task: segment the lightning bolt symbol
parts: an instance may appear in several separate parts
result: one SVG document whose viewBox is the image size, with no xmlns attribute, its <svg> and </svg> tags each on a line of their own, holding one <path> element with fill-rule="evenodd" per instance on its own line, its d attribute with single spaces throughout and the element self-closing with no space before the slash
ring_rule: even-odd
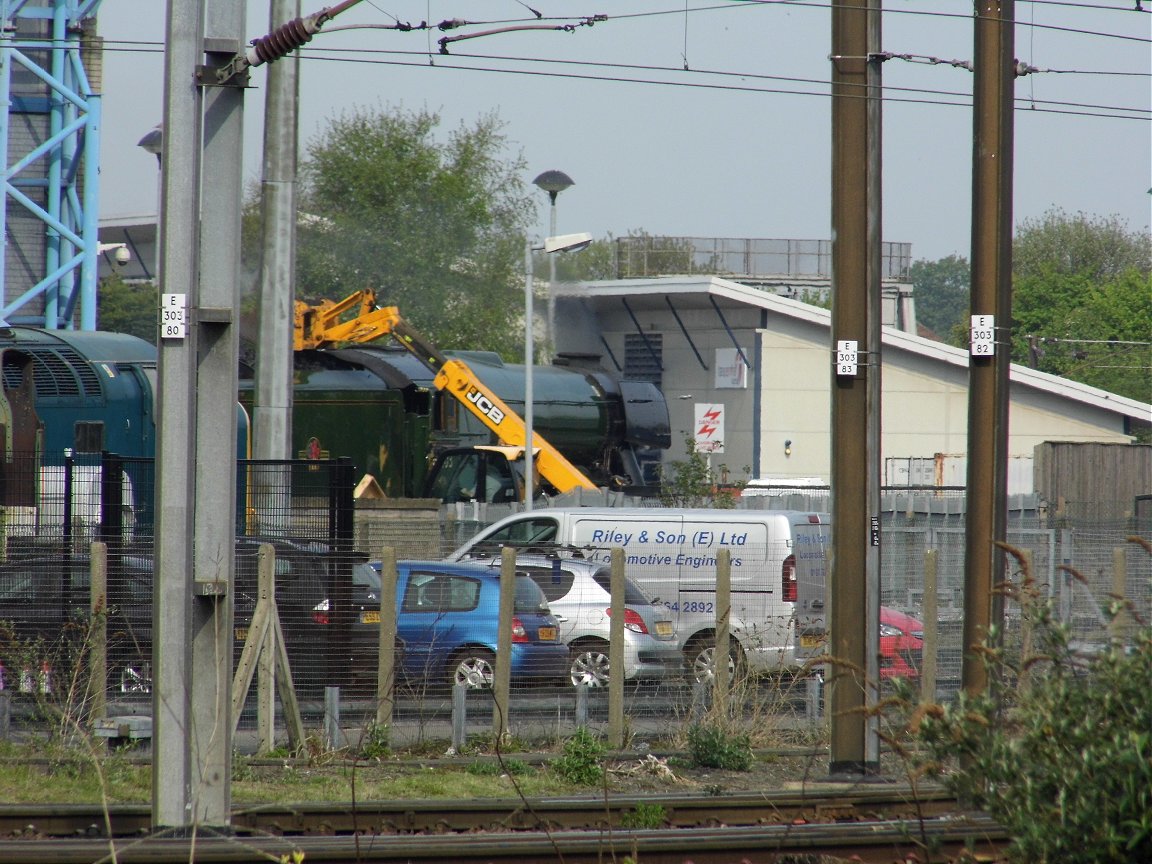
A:
<svg viewBox="0 0 1152 864">
<path fill-rule="evenodd" d="M 703 419 L 706 421 L 715 421 L 719 419 L 721 411 L 713 409 L 715 410 L 708 411 L 703 414 Z"/>
<path fill-rule="evenodd" d="M 717 427 L 706 423 L 701 425 L 698 434 L 701 435 L 710 435 L 717 431 Z"/>
</svg>

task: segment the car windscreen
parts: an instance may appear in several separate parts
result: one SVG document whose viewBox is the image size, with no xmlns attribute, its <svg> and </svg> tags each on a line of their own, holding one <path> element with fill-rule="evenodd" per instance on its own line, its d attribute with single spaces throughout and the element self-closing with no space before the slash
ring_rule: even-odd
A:
<svg viewBox="0 0 1152 864">
<path fill-rule="evenodd" d="M 625 579 L 625 604 L 630 605 L 651 605 L 651 601 L 632 580 Z M 594 574 L 593 578 L 598 585 L 610 594 L 611 590 L 611 571 L 605 567 Z"/>
</svg>

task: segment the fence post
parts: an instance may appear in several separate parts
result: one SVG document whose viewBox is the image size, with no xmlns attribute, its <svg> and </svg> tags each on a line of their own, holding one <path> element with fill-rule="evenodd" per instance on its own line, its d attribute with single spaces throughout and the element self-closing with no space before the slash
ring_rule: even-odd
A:
<svg viewBox="0 0 1152 864">
<path fill-rule="evenodd" d="M 625 566 L 624 549 L 616 547 L 611 550 L 610 590 L 609 655 L 609 697 L 608 742 L 610 747 L 620 750 L 624 743 L 624 702 L 623 698 L 624 676 L 625 598 Z"/>
<path fill-rule="evenodd" d="M 731 553 L 729 549 L 720 549 L 717 554 L 716 577 L 716 644 L 713 654 L 714 687 L 713 704 L 726 719 L 729 715 L 730 670 L 729 665 L 731 653 L 730 640 L 731 584 Z"/>
<path fill-rule="evenodd" d="M 921 689 L 921 701 L 930 702 L 935 700 L 937 671 L 938 629 L 938 550 L 929 548 L 925 553 L 924 568 L 924 581 L 922 599 L 922 622 L 924 627 L 922 637 Z"/>
<path fill-rule="evenodd" d="M 452 705 L 451 714 L 452 754 L 457 755 L 462 754 L 466 741 L 467 719 L 467 686 L 460 684 L 453 684 L 451 698 Z"/>
<path fill-rule="evenodd" d="M 391 547 L 385 547 L 381 554 L 381 574 L 379 648 L 379 658 L 377 688 L 378 705 L 376 719 L 377 727 L 390 727 L 393 721 L 396 676 L 395 672 L 397 623 L 397 600 L 396 596 L 397 582 L 396 551 Z"/>
<path fill-rule="evenodd" d="M 107 619 L 108 605 L 107 582 L 107 545 L 100 542 L 92 542 L 90 548 L 90 595 L 91 627 L 89 636 L 90 680 L 90 720 L 100 720 L 106 716 L 107 684 Z"/>
<path fill-rule="evenodd" d="M 1126 638 L 1131 618 L 1129 608 L 1126 604 L 1127 596 L 1127 582 L 1126 551 L 1125 547 L 1114 547 L 1112 551 L 1112 587 L 1111 592 L 1114 598 L 1121 603 L 1116 614 L 1110 621 L 1108 626 L 1110 639 L 1116 642 L 1121 642 Z"/>
<path fill-rule="evenodd" d="M 500 581 L 497 650 L 492 691 L 493 701 L 492 732 L 496 745 L 500 747 L 505 741 L 509 731 L 508 714 L 510 697 L 512 620 L 514 611 L 516 570 L 516 551 L 510 547 L 504 547 L 502 551 Z"/>
<path fill-rule="evenodd" d="M 270 753 L 274 746 L 275 722 L 275 696 L 277 685 L 275 627 L 267 627 L 264 632 L 257 663 L 257 754 L 264 755 Z M 260 603 L 267 605 L 271 611 L 276 609 L 275 584 L 276 556 L 273 546 L 262 544 L 258 553 L 257 582 L 257 595 Z"/>
</svg>

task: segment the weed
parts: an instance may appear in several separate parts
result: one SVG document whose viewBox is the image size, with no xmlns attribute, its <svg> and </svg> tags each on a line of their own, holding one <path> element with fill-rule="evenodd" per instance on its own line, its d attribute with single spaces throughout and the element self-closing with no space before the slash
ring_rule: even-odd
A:
<svg viewBox="0 0 1152 864">
<path fill-rule="evenodd" d="M 552 768 L 564 779 L 575 784 L 592 786 L 602 781 L 605 772 L 600 762 L 606 750 L 602 742 L 584 727 L 580 727 L 573 736 L 565 742 L 563 755 L 552 762 Z"/>
<path fill-rule="evenodd" d="M 621 814 L 621 827 L 631 829 L 656 829 L 664 827 L 667 822 L 667 812 L 664 806 L 657 804 L 638 803 L 633 810 Z"/>
<path fill-rule="evenodd" d="M 361 757 L 368 759 L 381 759 L 390 756 L 392 752 L 390 745 L 389 726 L 371 722 L 365 730 L 361 747 Z"/>
<path fill-rule="evenodd" d="M 250 760 L 241 753 L 234 750 L 232 760 L 232 778 L 233 782 L 237 782 L 250 781 L 255 779 L 255 773 L 252 767 Z"/>
<path fill-rule="evenodd" d="M 470 763 L 466 768 L 466 772 L 474 776 L 496 776 L 511 775 L 520 776 L 529 772 L 529 765 L 522 760 L 514 759 L 506 759 L 502 761 L 491 761 L 487 760 Z"/>
<path fill-rule="evenodd" d="M 1125 641 L 1115 639 L 1087 657 L 1073 644 L 1068 627 L 1057 620 L 1050 602 L 1035 590 L 1026 569 L 1023 587 L 1008 589 L 1033 627 L 1031 649 L 1015 654 L 998 645 L 994 635 L 978 650 L 990 680 L 1002 682 L 999 698 L 986 692 L 961 695 L 954 704 L 918 706 L 908 720 L 914 737 L 927 750 L 925 769 L 969 802 L 988 811 L 1013 836 L 1012 860 L 1086 863 L 1152 861 L 1152 702 L 1148 698 L 1148 682 L 1152 680 L 1152 629 L 1145 623 Z"/>
<path fill-rule="evenodd" d="M 748 734 L 728 731 L 715 724 L 695 724 L 688 729 L 688 743 L 691 760 L 696 766 L 739 771 L 747 771 L 752 767 L 753 755 Z"/>
</svg>

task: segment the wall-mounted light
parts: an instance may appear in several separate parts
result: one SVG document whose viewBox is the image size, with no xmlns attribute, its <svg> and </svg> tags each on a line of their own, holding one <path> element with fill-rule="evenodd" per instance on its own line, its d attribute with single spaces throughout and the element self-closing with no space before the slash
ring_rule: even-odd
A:
<svg viewBox="0 0 1152 864">
<path fill-rule="evenodd" d="M 791 448 L 792 442 L 790 439 L 786 439 L 784 443 L 784 455 L 789 458 L 793 450 Z"/>
</svg>

